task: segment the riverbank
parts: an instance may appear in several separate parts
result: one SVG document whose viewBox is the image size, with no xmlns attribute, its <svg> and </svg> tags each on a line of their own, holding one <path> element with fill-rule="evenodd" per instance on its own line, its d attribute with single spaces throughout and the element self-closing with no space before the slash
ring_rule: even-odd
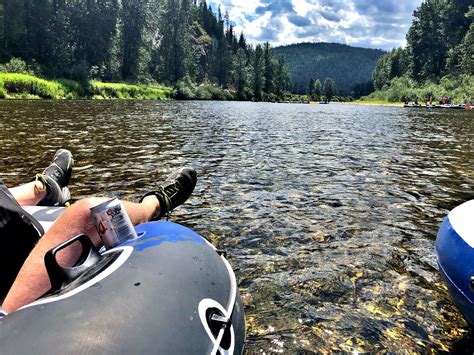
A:
<svg viewBox="0 0 474 355">
<path fill-rule="evenodd" d="M 159 85 L 150 85 L 148 86 L 122 83 L 105 83 L 97 81 L 91 81 L 86 84 L 82 84 L 75 81 L 64 79 L 49 80 L 40 78 L 29 74 L 9 73 L 0 73 L 0 99 L 80 99 L 84 98 L 89 99 L 142 99 L 165 100 L 173 98 L 173 88 Z"/>
<path fill-rule="evenodd" d="M 411 102 L 417 100 L 423 104 L 431 98 L 438 104 L 438 99 L 444 97 L 450 99 L 452 103 L 456 105 L 461 104 L 473 104 L 474 96 L 474 76 L 464 75 L 456 77 L 450 76 L 446 76 L 441 79 L 439 83 L 426 82 L 422 86 L 406 76 L 392 79 L 389 85 L 380 90 L 378 90 L 365 97 L 363 97 L 358 101 L 367 102 L 379 102 L 396 103 L 403 102 L 406 98 Z"/>
<path fill-rule="evenodd" d="M 385 100 L 370 99 L 364 98 L 366 99 L 353 100 L 355 101 L 349 102 L 350 104 L 363 105 L 373 105 L 384 106 L 399 107 L 404 105 L 404 103 L 402 102 L 396 101 L 398 102 L 392 102 Z"/>
<path fill-rule="evenodd" d="M 203 84 L 197 85 L 191 82 L 183 81 L 178 82 L 175 88 L 157 84 L 151 85 L 142 85 L 126 83 L 108 83 L 92 80 L 86 83 L 65 79 L 46 79 L 27 73 L 0 73 L 0 99 L 100 99 L 136 99 L 167 100 L 171 99 L 184 100 L 206 100 L 229 101 L 240 101 L 236 90 L 231 88 L 226 89 L 214 84 Z M 263 93 L 262 101 L 269 102 L 307 103 L 314 100 L 306 95 L 302 95 L 285 92 L 281 99 L 274 95 Z M 334 96 L 331 102 L 352 102 L 352 97 Z M 246 99 L 250 101 L 250 96 Z"/>
</svg>

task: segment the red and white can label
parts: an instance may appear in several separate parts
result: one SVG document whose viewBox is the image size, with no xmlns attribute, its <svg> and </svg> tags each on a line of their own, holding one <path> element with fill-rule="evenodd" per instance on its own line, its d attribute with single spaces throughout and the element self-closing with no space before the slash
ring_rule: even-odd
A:
<svg viewBox="0 0 474 355">
<path fill-rule="evenodd" d="M 137 237 L 137 235 L 133 225 L 121 201 L 116 198 L 114 198 L 90 209 L 98 233 L 104 244 L 106 249 L 112 248 L 126 241 Z"/>
</svg>

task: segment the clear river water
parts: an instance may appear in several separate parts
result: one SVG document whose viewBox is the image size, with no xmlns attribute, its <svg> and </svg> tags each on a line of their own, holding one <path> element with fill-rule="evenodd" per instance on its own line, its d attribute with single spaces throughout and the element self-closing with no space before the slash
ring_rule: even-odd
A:
<svg viewBox="0 0 474 355">
<path fill-rule="evenodd" d="M 44 168 L 58 147 L 68 147 L 75 155 L 76 167 L 70 186 L 73 196 L 105 195 L 135 200 L 174 169 L 185 164 L 195 167 L 200 177 L 192 198 L 173 213 L 171 220 L 192 228 L 229 254 L 229 259 L 235 270 L 246 312 L 247 353 L 358 352 L 401 352 L 432 353 L 446 351 L 474 351 L 465 321 L 452 304 L 438 272 L 434 250 L 436 234 L 441 221 L 450 209 L 474 197 L 474 112 L 453 110 L 427 110 L 339 104 L 317 105 L 222 102 L 79 101 L 0 101 L 0 171 L 2 179 L 10 186 L 30 180 L 38 170 Z"/>
</svg>

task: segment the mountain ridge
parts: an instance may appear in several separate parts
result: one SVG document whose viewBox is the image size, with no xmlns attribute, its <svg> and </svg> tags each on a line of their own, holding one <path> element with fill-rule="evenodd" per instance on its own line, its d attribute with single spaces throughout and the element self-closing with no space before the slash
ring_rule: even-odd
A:
<svg viewBox="0 0 474 355">
<path fill-rule="evenodd" d="M 322 84 L 327 77 L 332 78 L 336 83 L 338 89 L 338 93 L 344 95 L 349 95 L 353 94 L 353 89 L 355 85 L 372 81 L 372 74 L 377 62 L 381 56 L 388 53 L 380 49 L 376 49 L 350 46 L 345 44 L 322 42 L 313 43 L 308 42 L 289 44 L 289 45 L 274 47 L 273 52 L 276 57 L 283 55 L 291 74 L 291 81 L 297 83 L 298 91 L 303 94 L 306 90 L 310 79 L 319 79 Z"/>
</svg>

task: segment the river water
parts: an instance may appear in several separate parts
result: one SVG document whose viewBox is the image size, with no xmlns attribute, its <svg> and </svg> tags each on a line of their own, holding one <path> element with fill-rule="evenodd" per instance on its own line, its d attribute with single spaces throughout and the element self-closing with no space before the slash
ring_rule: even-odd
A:
<svg viewBox="0 0 474 355">
<path fill-rule="evenodd" d="M 474 196 L 474 112 L 460 111 L 405 109 L 397 107 L 365 106 L 337 104 L 323 105 L 205 102 L 101 101 L 0 101 L 1 176 L 9 186 L 30 180 L 38 169 L 45 167 L 57 147 L 67 147 L 75 154 L 76 168 L 70 187 L 75 198 L 98 194 L 135 200 L 175 168 L 188 163 L 198 169 L 199 179 L 193 198 L 173 213 L 172 220 L 191 227 L 222 249 L 227 250 L 236 273 L 245 307 L 248 334 L 246 350 L 251 353 L 354 351 L 427 352 L 464 350 L 472 352 L 466 324 L 450 301 L 437 269 L 434 246 L 438 226 L 449 210 Z"/>
</svg>

